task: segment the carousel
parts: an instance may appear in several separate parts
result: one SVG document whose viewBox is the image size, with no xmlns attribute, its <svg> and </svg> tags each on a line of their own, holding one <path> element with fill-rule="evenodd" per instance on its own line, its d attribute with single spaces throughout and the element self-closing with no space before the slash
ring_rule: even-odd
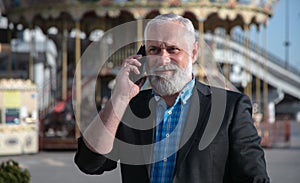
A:
<svg viewBox="0 0 300 183">
<path fill-rule="evenodd" d="M 8 19 L 10 25 L 7 29 L 10 33 L 12 40 L 21 24 L 22 30 L 34 30 L 37 26 L 48 38 L 53 40 L 58 51 L 56 67 L 57 75 L 55 91 L 59 96 L 52 100 L 46 107 L 40 108 L 40 147 L 49 149 L 60 148 L 76 148 L 76 138 L 81 134 L 74 120 L 79 121 L 83 116 L 78 106 L 74 111 L 68 107 L 73 99 L 73 105 L 81 106 L 85 100 L 82 88 L 90 85 L 88 81 L 82 79 L 86 74 L 79 61 L 84 51 L 93 41 L 92 37 L 101 36 L 105 32 L 119 25 L 133 21 L 137 22 L 135 32 L 123 31 L 124 37 L 134 34 L 141 38 L 144 30 L 142 20 L 152 18 L 159 14 L 174 13 L 181 15 L 191 20 L 198 33 L 199 40 L 204 40 L 204 34 L 215 34 L 219 29 L 223 30 L 225 38 L 229 44 L 232 32 L 237 28 L 243 30 L 245 47 L 249 47 L 249 33 L 251 28 L 256 28 L 257 42 L 261 42 L 259 34 L 263 34 L 266 47 L 266 32 L 268 21 L 272 16 L 279 0 L 163 0 L 159 1 L 155 0 L 33 0 L 2 0 L 5 15 Z M 263 79 L 256 78 L 256 80 L 249 81 L 239 89 L 249 96 L 258 107 L 254 114 L 255 121 L 266 146 L 269 146 L 268 117 L 268 82 Z M 111 61 L 104 66 L 98 76 L 95 97 L 96 103 L 101 107 L 109 97 L 111 81 L 115 78 L 114 68 L 118 67 L 125 55 L 134 54 L 141 43 L 133 43 L 119 50 L 110 57 Z M 34 54 L 28 53 L 28 79 L 33 80 L 35 62 Z M 232 67 L 228 61 L 220 64 L 225 77 L 229 80 Z M 197 76 L 200 80 L 205 81 L 205 73 L 201 67 L 197 67 Z M 199 61 L 200 65 L 204 62 L 203 50 L 201 48 Z M 75 88 L 71 89 L 71 85 L 76 67 Z M 210 46 L 212 50 L 217 46 L 212 39 Z M 262 67 L 267 70 L 267 60 Z M 263 123 L 264 130 L 260 129 Z M 51 118 L 60 118 L 54 120 Z"/>
</svg>

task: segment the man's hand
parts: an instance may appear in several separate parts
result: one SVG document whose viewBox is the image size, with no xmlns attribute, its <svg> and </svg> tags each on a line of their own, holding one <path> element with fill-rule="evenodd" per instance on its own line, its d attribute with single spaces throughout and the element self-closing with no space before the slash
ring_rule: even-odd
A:
<svg viewBox="0 0 300 183">
<path fill-rule="evenodd" d="M 130 57 L 126 59 L 125 59 L 119 72 L 116 78 L 116 84 L 112 94 L 112 100 L 122 100 L 122 102 L 127 102 L 128 104 L 130 100 L 139 93 L 140 89 L 141 88 L 130 80 L 129 75 L 130 72 L 134 72 L 136 74 L 140 74 L 140 70 L 137 68 L 141 66 L 141 63 L 137 60 L 142 58 L 142 56 L 140 55 L 134 55 Z"/>
</svg>

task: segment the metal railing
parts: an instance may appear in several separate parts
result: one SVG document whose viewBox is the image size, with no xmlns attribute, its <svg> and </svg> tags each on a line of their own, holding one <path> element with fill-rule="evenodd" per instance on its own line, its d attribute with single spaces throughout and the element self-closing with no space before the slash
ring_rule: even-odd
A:
<svg viewBox="0 0 300 183">
<path fill-rule="evenodd" d="M 285 61 L 276 56 L 272 53 L 268 51 L 267 50 L 251 40 L 249 40 L 249 49 L 254 52 L 263 57 L 265 57 L 265 53 L 266 55 L 267 60 L 283 68 L 300 76 L 300 70 L 299 70 L 294 67 L 293 68 L 290 64 L 289 66 L 285 68 Z M 246 40 L 244 35 L 236 33 L 232 33 L 230 37 L 231 41 L 232 41 L 244 47 L 245 47 L 246 43 Z M 225 38 L 225 33 L 220 31 L 216 31 L 216 35 L 220 36 Z"/>
</svg>

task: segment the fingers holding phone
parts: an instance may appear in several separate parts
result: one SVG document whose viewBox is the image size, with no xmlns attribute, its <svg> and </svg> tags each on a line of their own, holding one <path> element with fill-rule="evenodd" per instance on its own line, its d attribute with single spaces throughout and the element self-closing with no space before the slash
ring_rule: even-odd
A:
<svg viewBox="0 0 300 183">
<path fill-rule="evenodd" d="M 130 78 L 129 76 L 133 74 L 135 75 L 139 75 L 140 73 L 139 66 L 140 68 L 142 64 L 138 61 L 143 57 L 140 55 L 133 55 L 124 60 L 124 61 L 120 70 L 116 78 L 116 84 L 112 94 L 112 96 L 124 99 L 124 100 L 128 100 L 128 102 L 135 96 L 139 93 L 140 89 L 140 87 L 133 82 Z"/>
<path fill-rule="evenodd" d="M 140 46 L 139 51 L 138 49 L 137 55 L 141 55 L 143 57 L 138 59 L 138 61 L 142 64 L 140 65 L 142 66 L 138 67 L 139 71 L 139 73 L 130 73 L 130 76 L 129 76 L 132 81 L 141 89 L 144 84 L 146 81 L 147 77 L 145 73 L 145 68 L 144 68 L 146 61 L 146 56 L 145 58 L 146 54 L 145 45 L 141 45 L 143 46 Z"/>
<path fill-rule="evenodd" d="M 120 69 L 124 69 L 123 68 L 127 70 L 130 73 L 132 71 L 136 74 L 140 74 L 140 70 L 137 68 L 140 67 L 142 65 L 138 60 L 143 57 L 140 55 L 134 55 L 130 57 L 126 59 L 125 59 L 122 65 L 122 68 Z"/>
</svg>

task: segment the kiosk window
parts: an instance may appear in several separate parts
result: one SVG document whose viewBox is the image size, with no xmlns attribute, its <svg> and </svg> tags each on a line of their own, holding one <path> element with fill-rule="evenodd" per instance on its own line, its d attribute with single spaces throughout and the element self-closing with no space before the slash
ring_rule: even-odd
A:
<svg viewBox="0 0 300 183">
<path fill-rule="evenodd" d="M 6 109 L 5 114 L 5 123 L 8 124 L 18 124 L 20 123 L 19 116 L 19 109 L 15 108 L 8 108 L 10 109 Z"/>
</svg>

